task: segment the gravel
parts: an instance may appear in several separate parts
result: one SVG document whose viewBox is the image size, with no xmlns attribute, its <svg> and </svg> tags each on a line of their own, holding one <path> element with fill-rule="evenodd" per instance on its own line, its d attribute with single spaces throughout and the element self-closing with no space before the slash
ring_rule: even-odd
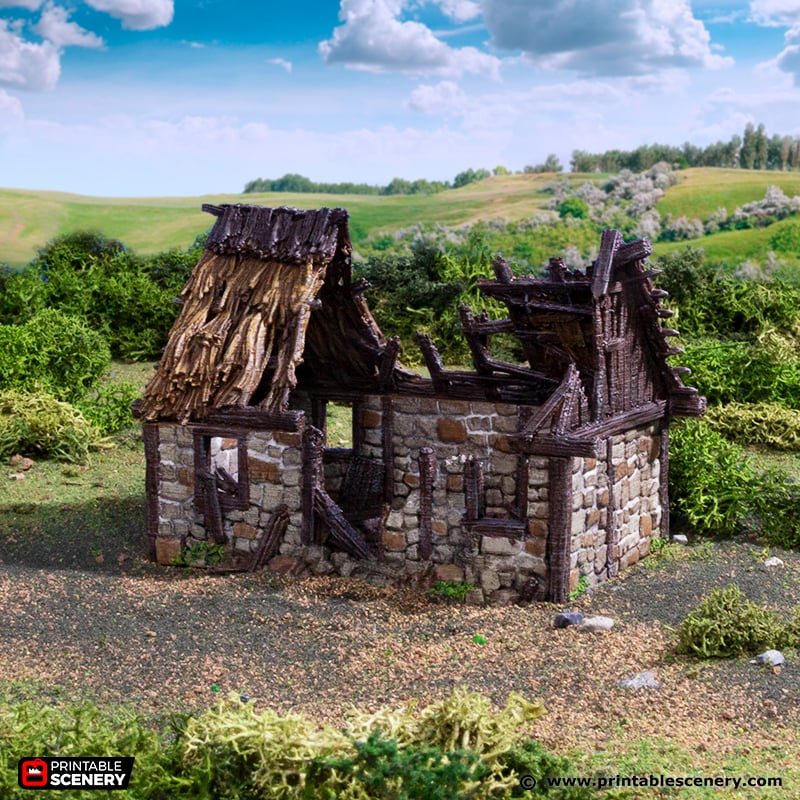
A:
<svg viewBox="0 0 800 800">
<path fill-rule="evenodd" d="M 304 712 L 320 721 L 339 723 L 353 704 L 368 710 L 417 698 L 431 702 L 461 684 L 487 694 L 500 705 L 512 690 L 543 701 L 549 713 L 535 723 L 535 736 L 561 750 L 576 746 L 603 749 L 617 736 L 673 737 L 696 748 L 736 748 L 747 731 L 763 736 L 796 737 L 800 712 L 800 668 L 793 652 L 778 672 L 741 659 L 706 663 L 673 655 L 674 629 L 711 589 L 735 581 L 749 599 L 785 610 L 800 604 L 800 554 L 780 552 L 784 567 L 763 568 L 767 554 L 746 540 L 679 549 L 676 560 L 651 557 L 602 588 L 561 608 L 547 604 L 486 608 L 440 603 L 408 590 L 378 589 L 354 580 L 333 578 L 287 580 L 247 574 L 212 575 L 197 571 L 153 567 L 135 559 L 109 560 L 105 570 L 56 569 L 0 563 L 0 675 L 41 699 L 87 695 L 102 702 L 130 701 L 145 713 L 204 709 L 229 690 L 248 695 L 257 706 Z M 572 627 L 556 630 L 552 621 L 560 610 L 613 617 L 614 629 L 588 635 Z M 659 687 L 634 692 L 618 687 L 621 680 L 649 670 Z"/>
</svg>

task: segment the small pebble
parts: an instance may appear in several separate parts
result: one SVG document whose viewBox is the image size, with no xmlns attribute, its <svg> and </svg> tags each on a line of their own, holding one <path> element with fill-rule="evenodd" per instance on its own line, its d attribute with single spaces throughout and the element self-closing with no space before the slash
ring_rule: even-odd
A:
<svg viewBox="0 0 800 800">
<path fill-rule="evenodd" d="M 580 612 L 575 611 L 573 612 L 564 612 L 557 614 L 554 620 L 554 627 L 558 629 L 563 629 L 572 626 L 576 626 L 583 622 L 585 616 Z"/>
<path fill-rule="evenodd" d="M 764 561 L 763 565 L 768 568 L 778 568 L 784 566 L 784 562 L 778 557 L 772 556 Z"/>
<path fill-rule="evenodd" d="M 578 626 L 578 630 L 593 633 L 610 630 L 614 625 L 614 621 L 612 618 L 605 616 L 595 616 L 584 619 Z"/>
<path fill-rule="evenodd" d="M 688 545 L 688 537 L 685 535 L 680 534 L 672 536 L 672 542 L 677 544 Z"/>
<path fill-rule="evenodd" d="M 753 663 L 776 667 L 785 663 L 785 658 L 781 652 L 773 649 L 770 649 L 759 655 L 750 662 Z"/>
</svg>

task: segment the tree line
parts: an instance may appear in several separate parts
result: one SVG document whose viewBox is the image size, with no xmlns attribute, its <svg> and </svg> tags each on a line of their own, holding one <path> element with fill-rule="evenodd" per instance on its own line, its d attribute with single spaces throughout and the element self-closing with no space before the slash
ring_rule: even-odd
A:
<svg viewBox="0 0 800 800">
<path fill-rule="evenodd" d="M 800 169 L 800 137 L 776 134 L 769 136 L 763 123 L 757 126 L 748 122 L 742 136 L 735 135 L 728 141 L 718 141 L 705 147 L 701 147 L 687 142 L 680 146 L 657 144 L 641 146 L 632 151 L 612 150 L 595 154 L 580 150 L 572 151 L 571 170 L 575 172 L 591 172 L 616 173 L 624 169 L 638 172 L 648 169 L 657 163 L 664 161 L 682 168 L 691 167 L 714 167 L 771 170 Z"/>
</svg>

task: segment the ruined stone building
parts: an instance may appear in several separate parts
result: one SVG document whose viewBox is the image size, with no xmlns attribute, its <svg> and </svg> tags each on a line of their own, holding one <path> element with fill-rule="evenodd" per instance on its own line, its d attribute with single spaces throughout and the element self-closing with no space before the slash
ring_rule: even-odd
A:
<svg viewBox="0 0 800 800">
<path fill-rule="evenodd" d="M 704 400 L 680 379 L 687 370 L 669 365 L 667 357 L 681 352 L 668 341 L 676 333 L 661 324 L 672 313 L 660 304 L 666 293 L 653 287 L 647 240 L 625 243 L 617 231 L 604 231 L 598 256 L 586 273 L 568 271 L 559 259 L 551 259 L 548 278 L 514 277 L 506 261 L 494 261 L 495 278 L 480 280 L 480 292 L 505 304 L 508 316 L 499 320 L 461 308 L 462 329 L 472 353 L 473 370 L 447 370 L 426 335 L 418 338 L 431 377 L 419 376 L 400 366 L 398 340 L 381 334 L 362 296 L 367 284 L 353 279 L 347 213 L 341 209 L 304 210 L 230 205 L 203 207 L 217 217 L 202 256 L 182 295 L 182 309 L 156 372 L 134 410 L 144 424 L 147 462 L 148 534 L 153 559 L 166 564 L 189 542 L 217 542 L 229 553 L 229 565 L 255 569 L 267 565 L 298 572 L 352 574 L 385 583 L 459 581 L 475 584 L 472 599 L 503 602 L 526 598 L 563 602 L 582 576 L 591 584 L 602 582 L 647 554 L 652 538 L 668 534 L 668 427 L 672 416 L 703 414 Z M 342 402 L 352 411 L 352 448 L 337 448 L 326 442 L 326 408 Z M 516 337 L 525 362 L 511 363 L 491 357 L 489 340 L 498 333 Z"/>
</svg>

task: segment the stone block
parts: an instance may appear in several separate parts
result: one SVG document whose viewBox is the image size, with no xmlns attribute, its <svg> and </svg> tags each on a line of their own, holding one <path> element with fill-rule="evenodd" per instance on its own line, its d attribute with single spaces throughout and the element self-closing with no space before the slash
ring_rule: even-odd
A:
<svg viewBox="0 0 800 800">
<path fill-rule="evenodd" d="M 517 432 L 519 423 L 517 416 L 498 416 L 493 419 L 493 428 L 497 433 L 511 434 Z"/>
<path fill-rule="evenodd" d="M 247 462 L 248 466 L 248 474 L 251 481 L 276 483 L 280 481 L 280 470 L 276 463 L 267 461 L 253 457 L 249 457 Z"/>
<path fill-rule="evenodd" d="M 296 447 L 298 448 L 302 446 L 302 435 L 298 432 L 277 431 L 273 434 L 275 442 L 290 447 Z"/>
<path fill-rule="evenodd" d="M 402 479 L 403 483 L 409 487 L 414 488 L 419 488 L 420 482 L 419 475 L 409 472 L 403 473 Z"/>
<path fill-rule="evenodd" d="M 441 442 L 452 442 L 455 444 L 462 444 L 467 441 L 467 427 L 464 423 L 464 419 L 454 419 L 451 417 L 440 417 L 436 423 L 436 430 Z"/>
<path fill-rule="evenodd" d="M 643 537 L 650 537 L 653 529 L 653 520 L 651 514 L 644 514 L 640 519 L 640 532 Z"/>
<path fill-rule="evenodd" d="M 504 536 L 483 536 L 481 544 L 481 552 L 485 554 L 498 555 L 514 555 L 520 552 L 521 546 L 519 542 Z"/>
<path fill-rule="evenodd" d="M 233 526 L 233 535 L 238 538 L 253 539 L 258 538 L 260 531 L 252 525 L 245 522 L 236 522 Z"/>
<path fill-rule="evenodd" d="M 272 573 L 288 575 L 297 575 L 303 572 L 305 568 L 303 561 L 296 557 L 284 555 L 279 555 L 272 558 L 268 563 L 268 568 Z"/>
<path fill-rule="evenodd" d="M 407 543 L 406 538 L 404 533 L 396 531 L 392 531 L 386 530 L 382 536 L 382 543 L 385 550 L 392 552 L 397 552 L 405 550 Z"/>
<path fill-rule="evenodd" d="M 366 428 L 376 428 L 381 425 L 382 415 L 377 411 L 369 409 L 362 409 L 361 416 L 361 425 Z"/>
<path fill-rule="evenodd" d="M 491 570 L 484 570 L 480 576 L 480 584 L 485 596 L 486 595 L 490 595 L 500 588 L 499 578 L 496 572 Z"/>
<path fill-rule="evenodd" d="M 182 484 L 171 482 L 163 482 L 160 488 L 160 496 L 163 498 L 180 502 L 189 499 L 193 493 L 191 488 Z"/>
<path fill-rule="evenodd" d="M 434 520 L 432 523 L 432 532 L 437 535 L 446 535 L 448 531 L 447 525 L 444 521 L 440 520 Z"/>
<path fill-rule="evenodd" d="M 435 567 L 435 575 L 437 580 L 448 582 L 454 582 L 459 583 L 464 581 L 464 572 L 463 568 L 453 564 L 440 564 Z"/>
<path fill-rule="evenodd" d="M 155 540 L 156 560 L 159 565 L 171 565 L 174 558 L 180 555 L 182 548 L 180 539 L 176 538 L 169 538 L 161 536 L 157 536 Z"/>
<path fill-rule="evenodd" d="M 533 539 L 529 540 L 524 543 L 524 548 L 525 552 L 533 556 L 540 557 L 544 557 L 546 553 L 546 539 L 543 537 L 538 537 Z"/>
<path fill-rule="evenodd" d="M 586 513 L 585 509 L 580 509 L 571 514 L 571 535 L 577 535 L 583 533 L 586 526 Z"/>
<path fill-rule="evenodd" d="M 509 588 L 502 588 L 491 594 L 490 601 L 493 605 L 502 606 L 506 606 L 514 604 L 519 600 L 520 595 L 516 590 Z"/>
<path fill-rule="evenodd" d="M 459 492 L 463 491 L 464 487 L 463 475 L 457 474 L 448 474 L 446 480 L 446 490 L 452 492 Z"/>
</svg>

